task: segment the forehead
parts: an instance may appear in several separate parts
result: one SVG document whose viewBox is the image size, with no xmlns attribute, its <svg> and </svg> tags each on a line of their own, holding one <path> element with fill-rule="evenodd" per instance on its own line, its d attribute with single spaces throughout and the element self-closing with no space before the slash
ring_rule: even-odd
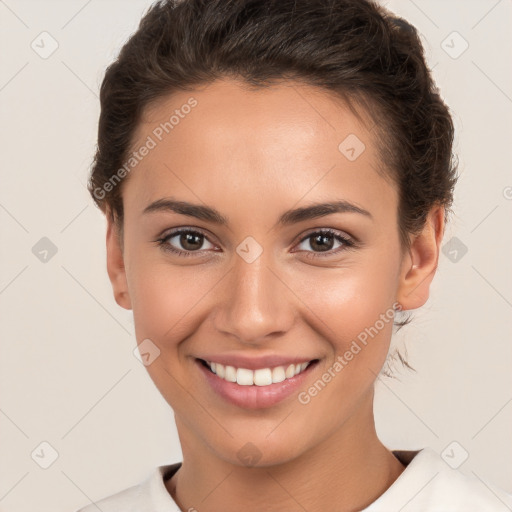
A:
<svg viewBox="0 0 512 512">
<path fill-rule="evenodd" d="M 145 110 L 136 132 L 132 149 L 136 150 L 145 144 L 152 147 L 130 175 L 125 198 L 142 208 L 152 200 L 180 193 L 191 200 L 214 198 L 219 201 L 230 201 L 233 206 L 250 203 L 254 208 L 264 198 L 270 201 L 277 199 L 282 204 L 295 204 L 301 200 L 335 199 L 336 194 L 365 206 L 372 203 L 375 210 L 396 199 L 394 188 L 382 177 L 381 164 L 373 135 L 362 121 L 338 98 L 320 89 L 289 81 L 269 88 L 252 90 L 237 81 L 223 80 L 189 91 L 181 91 L 160 99 Z"/>
</svg>

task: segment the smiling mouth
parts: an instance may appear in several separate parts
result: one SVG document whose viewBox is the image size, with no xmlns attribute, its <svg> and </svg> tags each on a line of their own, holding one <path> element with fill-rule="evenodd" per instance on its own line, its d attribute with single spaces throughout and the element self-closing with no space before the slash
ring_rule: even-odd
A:
<svg viewBox="0 0 512 512">
<path fill-rule="evenodd" d="M 311 360 L 296 364 L 291 364 L 284 366 L 278 366 L 270 368 L 264 368 L 252 370 L 245 368 L 236 368 L 236 367 L 208 361 L 202 359 L 198 359 L 199 362 L 218 377 L 223 380 L 243 386 L 267 386 L 285 381 L 294 377 L 300 374 L 310 367 L 317 363 L 318 359 Z"/>
</svg>

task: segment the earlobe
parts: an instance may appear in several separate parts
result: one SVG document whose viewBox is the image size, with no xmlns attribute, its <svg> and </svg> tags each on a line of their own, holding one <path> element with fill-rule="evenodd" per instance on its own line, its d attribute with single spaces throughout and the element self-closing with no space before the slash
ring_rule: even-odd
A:
<svg viewBox="0 0 512 512">
<path fill-rule="evenodd" d="M 132 309 L 128 288 L 123 252 L 117 228 L 107 214 L 106 252 L 107 250 L 107 270 L 113 290 L 115 301 L 122 307 L 129 310 Z"/>
<path fill-rule="evenodd" d="M 429 213 L 422 231 L 412 239 L 410 249 L 403 259 L 397 296 L 397 300 L 401 305 L 401 309 L 406 310 L 419 308 L 427 302 L 429 295 L 430 285 L 437 269 L 441 242 L 444 232 L 444 207 L 436 206 Z"/>
</svg>

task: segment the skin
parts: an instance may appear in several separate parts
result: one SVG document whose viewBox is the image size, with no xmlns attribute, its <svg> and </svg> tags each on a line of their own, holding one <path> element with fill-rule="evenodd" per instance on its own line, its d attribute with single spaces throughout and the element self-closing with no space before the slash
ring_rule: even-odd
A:
<svg viewBox="0 0 512 512">
<path fill-rule="evenodd" d="M 352 341 L 398 301 L 405 311 L 425 304 L 437 265 L 444 226 L 442 206 L 430 210 L 423 232 L 412 238 L 410 251 L 401 251 L 397 213 L 398 197 L 395 185 L 381 173 L 374 134 L 339 100 L 322 90 L 290 82 L 253 92 L 234 80 L 222 80 L 189 92 L 181 92 L 159 100 L 145 111 L 136 133 L 134 147 L 138 147 L 156 127 L 193 95 L 199 104 L 136 166 L 123 185 L 124 229 L 121 241 L 112 222 L 107 225 L 107 267 L 117 304 L 133 311 L 137 343 L 149 337 L 162 352 L 146 370 L 174 412 L 183 454 L 183 466 L 165 486 L 183 511 L 192 507 L 200 511 L 356 511 L 374 502 L 398 477 L 405 468 L 376 437 L 373 413 L 373 385 L 388 353 L 392 330 L 391 321 L 305 406 L 295 395 L 269 408 L 254 410 L 237 407 L 215 394 L 199 370 L 194 358 L 206 353 L 281 354 L 320 359 L 308 378 L 306 390 L 346 352 Z M 341 198 L 369 211 L 372 218 L 353 212 L 336 213 L 284 227 L 277 224 L 278 217 L 287 210 Z M 168 211 L 143 214 L 144 208 L 153 201 L 167 197 L 212 206 L 230 220 L 227 227 Z M 199 230 L 207 237 L 198 239 L 196 252 L 187 258 L 166 252 L 154 241 L 178 226 Z M 307 235 L 328 227 L 359 242 L 355 248 L 345 248 L 334 238 L 328 238 L 330 253 L 322 252 Z M 355 161 L 349 161 L 337 147 L 350 134 L 356 134 L 367 148 Z M 239 256 L 235 249 L 249 235 L 261 245 L 263 253 L 251 264 Z M 254 467 L 245 466 L 236 453 L 250 441 L 261 457 Z M 178 236 L 166 241 L 178 249 L 187 250 Z"/>
</svg>

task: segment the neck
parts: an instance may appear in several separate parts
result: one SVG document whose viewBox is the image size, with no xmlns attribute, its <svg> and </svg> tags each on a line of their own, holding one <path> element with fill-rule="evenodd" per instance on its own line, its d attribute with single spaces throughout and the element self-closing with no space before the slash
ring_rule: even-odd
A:
<svg viewBox="0 0 512 512">
<path fill-rule="evenodd" d="M 219 458 L 210 449 L 202 448 L 202 443 L 177 420 L 183 454 L 183 463 L 180 469 L 166 484 L 168 491 L 182 510 L 218 511 L 231 512 L 241 510 L 250 511 L 299 511 L 318 512 L 333 509 L 332 504 L 336 503 L 336 510 L 345 512 L 363 510 L 385 492 L 398 477 L 405 468 L 379 440 L 376 434 L 373 415 L 373 392 L 371 399 L 366 401 L 352 417 L 329 436 L 297 457 L 281 464 L 263 467 L 244 467 Z"/>
</svg>

